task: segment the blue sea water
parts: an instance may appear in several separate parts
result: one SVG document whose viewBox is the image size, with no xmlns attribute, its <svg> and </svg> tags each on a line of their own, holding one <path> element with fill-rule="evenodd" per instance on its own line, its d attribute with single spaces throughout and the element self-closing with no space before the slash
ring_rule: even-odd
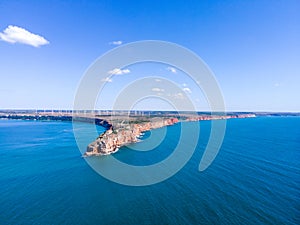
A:
<svg viewBox="0 0 300 225">
<path fill-rule="evenodd" d="M 0 224 L 300 224 L 300 117 L 261 117 L 257 118 L 228 120 L 226 134 L 222 147 L 215 160 L 207 170 L 199 172 L 198 167 L 209 136 L 210 128 L 210 121 L 200 121 L 201 132 L 197 149 L 189 162 L 177 174 L 161 183 L 140 187 L 124 186 L 105 179 L 90 168 L 78 149 L 73 133 L 72 124 L 68 122 L 51 122 L 0 120 Z M 124 147 L 113 156 L 104 156 L 108 159 L 114 157 L 125 162 L 137 165 L 150 164 L 161 160 L 171 153 L 180 131 L 180 123 L 167 128 L 167 137 L 155 151 L 145 152 L 137 152 Z M 82 123 L 82 130 L 90 125 Z M 105 130 L 99 126 L 99 132 Z M 87 137 L 87 143 L 93 140 Z M 145 140 L 149 133 L 145 133 Z M 143 142 L 135 144 L 136 147 Z"/>
</svg>

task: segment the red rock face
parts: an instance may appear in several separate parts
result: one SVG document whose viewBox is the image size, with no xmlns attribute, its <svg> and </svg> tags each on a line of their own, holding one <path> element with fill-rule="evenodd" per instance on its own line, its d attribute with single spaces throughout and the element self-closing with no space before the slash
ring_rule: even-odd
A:
<svg viewBox="0 0 300 225">
<path fill-rule="evenodd" d="M 172 118 L 154 122 L 147 122 L 139 124 L 135 124 L 131 125 L 129 129 L 122 129 L 115 131 L 117 132 L 112 132 L 112 129 L 108 130 L 103 134 L 98 137 L 96 141 L 93 142 L 87 146 L 87 150 L 84 156 L 99 155 L 105 155 L 110 154 L 115 152 L 122 146 L 132 143 L 137 142 L 139 137 L 143 132 L 162 127 L 172 125 L 180 121 L 176 118 Z"/>
<path fill-rule="evenodd" d="M 128 128 L 122 128 L 113 132 L 113 126 L 103 134 L 102 134 L 93 142 L 87 146 L 87 150 L 84 156 L 99 155 L 104 155 L 111 154 L 117 151 L 122 146 L 128 144 L 133 143 L 138 141 L 138 137 L 144 132 L 149 130 L 172 125 L 179 122 L 178 118 L 171 118 L 167 119 L 163 119 L 159 121 L 153 122 L 148 122 L 130 125 Z M 238 118 L 242 118 L 255 117 L 255 114 L 240 114 L 238 115 L 212 116 L 214 115 L 191 117 L 184 120 L 186 121 L 190 121 L 211 120 L 225 119 Z"/>
</svg>

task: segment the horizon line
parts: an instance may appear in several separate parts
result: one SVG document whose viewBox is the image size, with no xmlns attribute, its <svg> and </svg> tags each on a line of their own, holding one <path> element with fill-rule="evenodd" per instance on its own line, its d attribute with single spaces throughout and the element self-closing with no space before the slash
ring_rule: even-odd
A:
<svg viewBox="0 0 300 225">
<path fill-rule="evenodd" d="M 223 112 L 223 111 L 202 110 L 163 110 L 143 109 L 132 110 L 114 109 L 64 109 L 52 109 L 46 108 L 44 109 L 40 108 L 34 109 L 36 108 L 26 109 L 21 109 L 23 108 L 15 109 L 10 109 L 6 108 L 4 109 L 0 109 L 0 113 L 2 111 L 24 111 L 53 112 L 51 111 L 60 112 L 73 112 L 77 111 L 94 112 L 115 112 L 129 112 L 127 111 L 134 112 L 202 112 L 206 113 L 215 112 Z M 224 112 L 227 113 L 300 113 L 300 111 L 280 111 L 254 110 L 225 110 Z"/>
</svg>

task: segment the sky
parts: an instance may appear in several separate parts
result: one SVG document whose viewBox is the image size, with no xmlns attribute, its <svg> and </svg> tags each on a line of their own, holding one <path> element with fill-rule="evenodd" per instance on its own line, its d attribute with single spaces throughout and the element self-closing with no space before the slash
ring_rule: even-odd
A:
<svg viewBox="0 0 300 225">
<path fill-rule="evenodd" d="M 227 111 L 300 111 L 300 63 L 300 0 L 274 1 L 258 0 L 232 1 L 175 1 L 160 0 L 142 1 L 44 1 L 0 0 L 0 109 L 72 109 L 75 94 L 82 78 L 89 67 L 96 59 L 112 49 L 132 42 L 146 40 L 160 40 L 175 43 L 190 50 L 199 56 L 208 66 L 214 74 L 223 95 Z M 209 105 L 203 92 L 187 74 L 169 65 L 148 62 L 137 65 L 132 65 L 126 68 L 117 68 L 108 74 L 105 90 L 100 93 L 96 105 L 97 109 L 110 109 L 121 90 L 131 82 L 143 77 L 152 76 L 167 79 L 175 83 L 193 102 L 197 110 L 209 110 Z M 153 89 L 156 97 L 142 100 L 132 107 L 136 109 L 155 110 L 165 110 L 172 109 L 172 105 L 158 98 L 160 92 L 167 92 L 161 86 Z M 174 98 L 181 97 L 174 94 Z"/>
</svg>

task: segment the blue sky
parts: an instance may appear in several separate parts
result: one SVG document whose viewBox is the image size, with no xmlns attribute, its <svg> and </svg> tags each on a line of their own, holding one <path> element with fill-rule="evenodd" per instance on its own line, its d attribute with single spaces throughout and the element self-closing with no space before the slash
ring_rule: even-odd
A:
<svg viewBox="0 0 300 225">
<path fill-rule="evenodd" d="M 214 73 L 224 96 L 227 111 L 300 111 L 300 84 L 300 1 L 294 1 L 165 1 L 43 1 L 23 1 L 1 0 L 0 5 L 0 63 L 0 73 L 1 77 L 0 88 L 0 109 L 39 108 L 71 109 L 75 93 L 81 78 L 86 70 L 93 61 L 122 42 L 122 44 L 143 40 L 162 40 L 176 43 L 190 49 L 202 58 Z M 175 74 L 167 69 L 169 65 L 147 64 L 131 66 L 128 73 L 112 77 L 112 82 L 107 83 L 105 96 L 100 96 L 97 106 L 103 109 L 110 108 L 115 94 L 129 82 L 141 77 L 150 75 L 166 77 L 175 82 L 184 89 L 200 111 L 209 109 L 201 92 L 186 75 L 177 70 Z M 144 109 L 166 109 L 170 107 L 158 99 L 142 101 L 137 108 Z M 14 32 L 23 33 L 21 39 L 15 39 Z"/>
</svg>

